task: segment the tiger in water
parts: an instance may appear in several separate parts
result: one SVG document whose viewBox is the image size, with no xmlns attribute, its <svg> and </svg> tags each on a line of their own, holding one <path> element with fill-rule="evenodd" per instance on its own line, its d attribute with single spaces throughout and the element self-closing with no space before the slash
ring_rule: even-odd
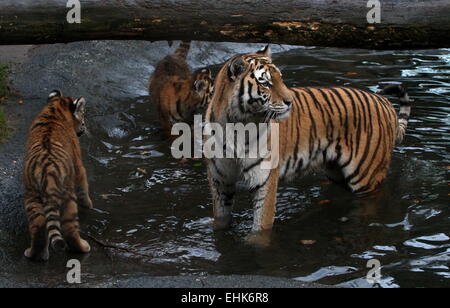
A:
<svg viewBox="0 0 450 308">
<path fill-rule="evenodd" d="M 62 95 L 60 91 L 55 90 L 48 96 L 48 103 L 34 121 L 29 131 L 24 168 L 25 202 L 25 208 L 29 223 L 29 230 L 31 237 L 31 247 L 25 251 L 25 256 L 30 259 L 38 261 L 45 261 L 49 259 L 49 245 L 56 251 L 62 251 L 66 249 L 74 252 L 85 253 L 90 252 L 90 245 L 80 237 L 80 228 L 78 214 L 78 205 L 91 209 L 93 205 L 90 198 L 86 171 L 83 165 L 80 146 L 78 138 L 86 131 L 85 120 L 85 110 L 86 102 L 84 98 L 73 99 Z"/>
<path fill-rule="evenodd" d="M 182 42 L 175 53 L 166 57 L 158 63 L 150 80 L 149 90 L 152 102 L 157 105 L 160 122 L 166 135 L 171 136 L 172 124 L 184 122 L 193 125 L 195 114 L 204 114 L 213 92 L 213 81 L 211 71 L 205 67 L 192 73 L 186 60 L 191 44 L 190 42 Z"/>
<path fill-rule="evenodd" d="M 230 226 L 237 183 L 243 183 L 251 194 L 254 213 L 252 234 L 257 234 L 272 229 L 276 207 L 276 197 L 279 180 L 289 180 L 295 176 L 304 174 L 309 170 L 320 168 L 324 169 L 331 180 L 340 183 L 358 195 L 365 195 L 376 191 L 386 176 L 395 144 L 401 142 L 405 134 L 411 109 L 409 97 L 400 85 L 391 85 L 382 92 L 387 95 L 397 95 L 400 99 L 400 110 L 399 117 L 389 100 L 380 95 L 357 89 L 342 87 L 312 87 L 288 88 L 283 81 L 281 71 L 272 63 L 270 46 L 258 52 L 234 56 L 223 65 L 215 80 L 215 92 L 206 114 L 206 123 L 217 123 L 224 127 L 226 123 L 278 123 L 279 138 L 276 144 L 279 150 L 279 163 L 277 168 L 260 168 L 267 157 L 247 158 L 212 158 L 207 160 L 208 177 L 213 198 L 214 216 L 214 225 L 216 229 L 223 229 Z"/>
</svg>

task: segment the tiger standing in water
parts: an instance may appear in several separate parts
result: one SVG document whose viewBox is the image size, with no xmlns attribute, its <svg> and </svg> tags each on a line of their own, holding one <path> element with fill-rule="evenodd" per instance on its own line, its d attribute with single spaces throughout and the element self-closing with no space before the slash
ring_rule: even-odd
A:
<svg viewBox="0 0 450 308">
<path fill-rule="evenodd" d="M 38 261 L 45 261 L 49 259 L 49 245 L 56 251 L 68 250 L 81 253 L 87 253 L 91 250 L 89 244 L 80 237 L 80 228 L 78 216 L 78 205 L 88 208 L 93 208 L 92 202 L 90 198 L 86 171 L 83 165 L 80 146 L 78 138 L 85 132 L 85 108 L 86 102 L 84 98 L 74 99 L 64 96 L 58 91 L 53 91 L 48 98 L 48 103 L 32 124 L 29 132 L 24 169 L 25 199 L 25 208 L 29 223 L 29 230 L 31 237 L 31 247 L 25 251 L 25 256 L 30 259 Z"/>
<path fill-rule="evenodd" d="M 386 176 L 395 144 L 403 140 L 410 112 L 409 95 L 399 86 L 391 86 L 385 89 L 385 94 L 394 94 L 400 97 L 400 113 L 398 117 L 390 102 L 382 96 L 357 89 L 341 87 L 324 88 L 318 87 L 288 88 L 283 81 L 281 71 L 272 63 L 270 46 L 256 53 L 239 55 L 232 58 L 224 64 L 215 80 L 215 93 L 206 113 L 206 123 L 218 123 L 223 127 L 228 123 L 279 123 L 279 139 L 277 143 L 279 150 L 279 167 L 262 169 L 261 165 L 267 157 L 249 158 L 210 158 L 207 164 L 208 176 L 213 199 L 215 229 L 224 229 L 230 226 L 237 182 L 243 183 L 251 193 L 254 216 L 251 239 L 264 232 L 272 229 L 276 207 L 276 197 L 279 180 L 289 179 L 315 168 L 322 167 L 333 181 L 344 184 L 348 189 L 357 194 L 364 195 L 376 191 Z"/>
<path fill-rule="evenodd" d="M 168 56 L 159 62 L 150 80 L 149 90 L 152 102 L 157 105 L 160 122 L 166 135 L 171 136 L 172 124 L 184 122 L 193 125 L 195 114 L 204 114 L 213 92 L 213 82 L 211 72 L 208 68 L 200 69 L 192 73 L 186 61 L 187 55 L 189 51 L 191 42 L 182 42 L 174 54 Z"/>
</svg>

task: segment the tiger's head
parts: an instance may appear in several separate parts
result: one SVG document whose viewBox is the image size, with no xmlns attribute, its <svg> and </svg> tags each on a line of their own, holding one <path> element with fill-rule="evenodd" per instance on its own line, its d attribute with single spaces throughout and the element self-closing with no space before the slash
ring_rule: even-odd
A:
<svg viewBox="0 0 450 308">
<path fill-rule="evenodd" d="M 244 121 L 248 120 L 266 122 L 271 119 L 280 120 L 288 117 L 292 106 L 293 97 L 291 92 L 284 83 L 281 72 L 272 62 L 270 45 L 255 53 L 238 55 L 230 59 L 222 68 L 217 78 L 216 85 L 216 91 L 217 95 L 213 97 L 213 103 L 223 105 L 217 109 L 227 109 L 229 118 L 236 121 Z M 229 104 L 224 107 L 223 104 Z"/>
<path fill-rule="evenodd" d="M 78 137 L 81 137 L 87 130 L 85 120 L 85 111 L 86 101 L 83 97 L 73 100 L 72 98 L 63 96 L 61 92 L 57 90 L 53 90 L 48 97 L 48 102 L 51 103 L 58 104 L 60 108 L 67 112 L 71 115 L 73 122 L 73 127 Z"/>
<path fill-rule="evenodd" d="M 193 85 L 195 93 L 199 96 L 201 100 L 199 104 L 197 104 L 195 112 L 203 114 L 209 103 L 213 95 L 214 89 L 214 82 L 211 71 L 207 68 L 203 68 L 195 71 L 194 76 L 194 83 Z"/>
</svg>

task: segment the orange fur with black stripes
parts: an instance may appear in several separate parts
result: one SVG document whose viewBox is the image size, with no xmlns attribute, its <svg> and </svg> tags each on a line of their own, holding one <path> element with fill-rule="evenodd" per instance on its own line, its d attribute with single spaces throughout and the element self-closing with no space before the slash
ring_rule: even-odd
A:
<svg viewBox="0 0 450 308">
<path fill-rule="evenodd" d="M 149 90 L 152 102 L 157 105 L 160 122 L 167 136 L 171 136 L 172 125 L 176 123 L 184 123 L 193 124 L 194 114 L 203 114 L 211 98 L 213 91 L 213 82 L 210 69 L 203 68 L 192 73 L 186 61 L 186 57 L 190 47 L 190 42 L 182 42 L 180 46 L 175 53 L 164 58 L 157 66 L 150 80 L 150 85 Z"/>
<path fill-rule="evenodd" d="M 269 47 L 257 53 L 234 56 L 224 65 L 216 77 L 215 92 L 206 114 L 206 122 L 218 123 L 224 127 L 228 123 L 270 123 L 278 125 L 279 137 L 275 144 L 279 154 L 279 165 L 274 169 L 260 167 L 267 157 L 261 156 L 254 158 L 213 158 L 208 160 L 208 176 L 213 197 L 215 225 L 218 230 L 230 226 L 232 209 L 236 188 L 236 183 L 241 182 L 246 185 L 252 196 L 254 211 L 253 233 L 271 229 L 274 221 L 278 183 L 280 179 L 289 179 L 313 169 L 322 168 L 332 180 L 343 184 L 352 191 L 359 194 L 366 194 L 376 191 L 386 176 L 395 144 L 403 139 L 410 111 L 409 98 L 405 91 L 398 85 L 387 87 L 384 94 L 394 94 L 400 97 L 400 113 L 399 117 L 389 100 L 380 95 L 357 89 L 341 87 L 328 88 L 322 87 L 287 88 L 283 81 L 281 72 L 272 62 Z M 241 144 L 246 153 L 250 152 L 249 144 Z M 269 127 L 268 141 L 273 132 Z"/>
<path fill-rule="evenodd" d="M 49 246 L 58 251 L 66 249 L 76 252 L 86 253 L 90 251 L 90 245 L 80 237 L 80 227 L 78 219 L 78 205 L 88 208 L 92 208 L 92 202 L 89 196 L 89 192 L 86 171 L 83 165 L 78 137 L 82 135 L 86 129 L 84 117 L 86 100 L 82 98 L 74 100 L 69 97 L 63 97 L 59 91 L 53 91 L 49 96 L 47 104 L 32 124 L 29 133 L 24 169 L 25 199 L 25 207 L 29 223 L 29 230 L 31 237 L 31 247 L 25 251 L 25 256 L 30 259 L 40 261 L 46 261 L 49 257 Z"/>
</svg>

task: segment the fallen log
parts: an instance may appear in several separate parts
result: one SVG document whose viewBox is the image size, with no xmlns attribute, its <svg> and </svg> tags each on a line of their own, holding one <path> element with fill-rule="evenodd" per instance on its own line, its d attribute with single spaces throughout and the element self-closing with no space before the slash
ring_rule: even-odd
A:
<svg viewBox="0 0 450 308">
<path fill-rule="evenodd" d="M 67 7 L 68 2 L 72 5 L 77 0 L 0 0 L 0 44 L 30 44 L 63 43 L 86 40 L 105 40 L 109 39 L 126 40 L 191 40 L 245 42 L 266 42 L 298 45 L 380 49 L 405 49 L 450 47 L 450 0 L 381 0 L 380 23 L 368 23 L 367 14 L 373 15 L 373 7 L 368 7 L 368 0 L 176 0 L 80 0 L 81 8 L 81 23 L 68 23 L 67 16 L 76 6 Z"/>
</svg>

